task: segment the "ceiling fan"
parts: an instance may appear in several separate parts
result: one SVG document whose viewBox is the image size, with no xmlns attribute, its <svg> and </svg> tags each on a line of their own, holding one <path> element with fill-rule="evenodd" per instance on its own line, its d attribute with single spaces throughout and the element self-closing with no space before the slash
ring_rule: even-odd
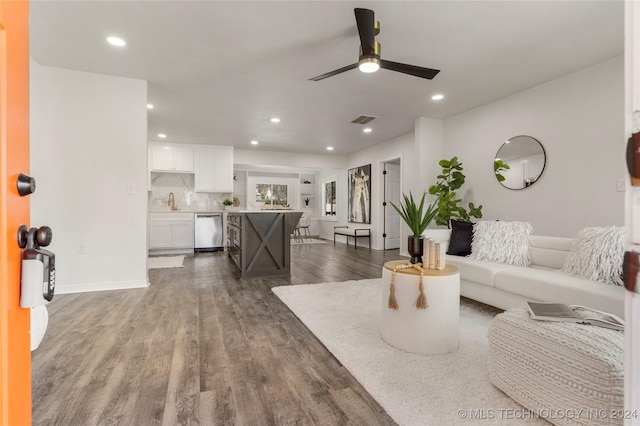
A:
<svg viewBox="0 0 640 426">
<path fill-rule="evenodd" d="M 309 79 L 313 81 L 318 81 L 353 69 L 358 68 L 363 72 L 369 73 L 377 71 L 380 68 L 386 69 L 427 79 L 432 79 L 441 71 L 438 70 L 384 60 L 380 58 L 380 43 L 375 41 L 375 36 L 380 32 L 379 22 L 375 20 L 373 11 L 368 9 L 359 8 L 355 8 L 354 11 L 361 44 L 360 54 L 358 62 L 332 71 Z"/>
</svg>

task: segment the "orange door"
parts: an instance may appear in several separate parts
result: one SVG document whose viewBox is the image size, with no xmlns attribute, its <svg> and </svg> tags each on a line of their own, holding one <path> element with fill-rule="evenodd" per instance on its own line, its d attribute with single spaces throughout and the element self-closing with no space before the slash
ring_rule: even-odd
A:
<svg viewBox="0 0 640 426">
<path fill-rule="evenodd" d="M 15 240 L 19 224 L 29 224 L 29 197 L 19 197 L 16 187 L 16 179 L 19 173 L 29 173 L 29 66 L 28 1 L 0 0 L 0 421 L 2 426 L 31 425 L 31 392 L 30 311 L 19 307 L 20 287 L 20 250 Z"/>
</svg>

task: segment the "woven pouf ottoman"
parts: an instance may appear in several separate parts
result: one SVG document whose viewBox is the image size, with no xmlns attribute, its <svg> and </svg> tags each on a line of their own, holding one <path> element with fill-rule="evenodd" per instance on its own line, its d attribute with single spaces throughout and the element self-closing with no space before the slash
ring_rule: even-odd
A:
<svg viewBox="0 0 640 426">
<path fill-rule="evenodd" d="M 532 320 L 526 310 L 512 309 L 495 316 L 489 331 L 489 372 L 491 383 L 527 409 L 527 415 L 541 417 L 555 425 L 607 425 L 622 424 L 625 416 L 623 407 L 624 375 L 624 333 L 600 327 L 570 323 Z"/>
</svg>

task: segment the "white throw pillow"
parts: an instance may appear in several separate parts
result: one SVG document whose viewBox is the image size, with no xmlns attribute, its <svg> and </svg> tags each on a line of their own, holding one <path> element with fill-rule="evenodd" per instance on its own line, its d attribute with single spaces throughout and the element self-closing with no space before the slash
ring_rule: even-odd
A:
<svg viewBox="0 0 640 426">
<path fill-rule="evenodd" d="M 532 231 L 532 227 L 529 223 L 523 222 L 487 221 L 480 221 L 474 224 L 472 247 L 472 252 L 469 258 L 478 260 L 522 266 L 529 266 L 530 262 L 530 235 Z"/>
<path fill-rule="evenodd" d="M 609 226 L 611 227 L 593 227 L 581 229 L 576 236 L 561 271 L 568 274 L 611 285 L 623 285 L 622 271 L 625 247 L 625 231 L 624 227 Z"/>
</svg>

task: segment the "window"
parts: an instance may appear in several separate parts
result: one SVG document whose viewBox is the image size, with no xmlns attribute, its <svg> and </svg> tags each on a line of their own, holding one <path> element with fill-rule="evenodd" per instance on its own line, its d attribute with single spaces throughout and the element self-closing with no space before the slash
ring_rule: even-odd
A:
<svg viewBox="0 0 640 426">
<path fill-rule="evenodd" d="M 256 184 L 256 202 L 262 202 L 275 208 L 284 207 L 288 207 L 288 185 L 276 184 Z"/>
<path fill-rule="evenodd" d="M 323 205 L 324 207 L 323 216 L 336 216 L 336 180 L 328 181 L 323 183 Z"/>
</svg>

